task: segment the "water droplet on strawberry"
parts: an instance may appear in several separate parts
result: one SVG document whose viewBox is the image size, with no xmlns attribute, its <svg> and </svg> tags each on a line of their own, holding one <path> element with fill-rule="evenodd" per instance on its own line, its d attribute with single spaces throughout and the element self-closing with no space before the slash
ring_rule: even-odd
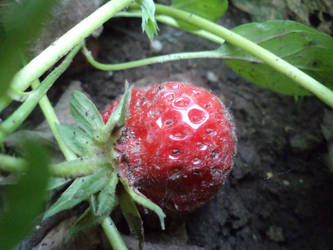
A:
<svg viewBox="0 0 333 250">
<path fill-rule="evenodd" d="M 197 165 L 201 163 L 201 160 L 199 158 L 195 158 L 192 162 L 193 162 L 193 164 Z"/>
</svg>

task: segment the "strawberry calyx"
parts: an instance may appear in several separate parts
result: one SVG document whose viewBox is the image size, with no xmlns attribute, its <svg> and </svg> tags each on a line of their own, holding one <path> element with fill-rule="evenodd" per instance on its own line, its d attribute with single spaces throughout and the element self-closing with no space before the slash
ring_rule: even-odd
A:
<svg viewBox="0 0 333 250">
<path fill-rule="evenodd" d="M 118 170 L 117 164 L 119 156 L 115 146 L 120 134 L 121 128 L 124 124 L 131 96 L 131 89 L 126 82 L 125 87 L 125 91 L 116 108 L 107 123 L 104 123 L 102 116 L 91 100 L 82 93 L 78 91 L 74 91 L 71 96 L 70 105 L 71 112 L 77 126 L 58 124 L 57 128 L 65 144 L 77 155 L 77 159 L 73 159 L 79 166 L 76 171 L 82 171 L 82 177 L 75 178 L 73 181 L 60 196 L 57 201 L 50 206 L 44 215 L 44 219 L 65 210 L 72 208 L 83 201 L 88 201 L 89 206 L 83 214 L 78 218 L 71 231 L 70 236 L 73 236 L 82 229 L 86 229 L 101 222 L 105 218 L 119 205 L 120 208 L 132 232 L 136 234 L 139 240 L 140 248 L 142 248 L 143 236 L 143 227 L 141 217 L 136 206 L 138 204 L 155 212 L 160 220 L 161 228 L 164 229 L 164 221 L 165 215 L 161 208 L 131 186 Z M 86 177 L 84 173 L 89 173 Z M 86 171 L 88 167 L 90 171 Z"/>
</svg>

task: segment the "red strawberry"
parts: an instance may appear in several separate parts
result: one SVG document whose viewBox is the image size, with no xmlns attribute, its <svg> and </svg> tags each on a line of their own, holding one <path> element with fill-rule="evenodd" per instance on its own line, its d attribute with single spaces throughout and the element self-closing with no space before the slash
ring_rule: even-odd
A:
<svg viewBox="0 0 333 250">
<path fill-rule="evenodd" d="M 130 184 L 167 211 L 190 211 L 200 206 L 213 197 L 231 169 L 234 155 L 236 141 L 234 131 L 234 127 L 229 114 L 219 99 L 206 90 L 185 83 L 173 82 L 169 82 L 162 84 L 143 89 L 134 89 L 132 92 L 128 115 L 123 136 L 120 139 L 117 148 L 121 155 L 119 167 L 122 174 L 126 177 Z M 104 123 L 108 120 L 119 100 L 102 113 Z"/>
</svg>

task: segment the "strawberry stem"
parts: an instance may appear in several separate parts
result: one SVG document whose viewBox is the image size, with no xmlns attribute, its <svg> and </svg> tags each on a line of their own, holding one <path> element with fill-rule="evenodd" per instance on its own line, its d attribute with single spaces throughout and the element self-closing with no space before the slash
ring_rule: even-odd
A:
<svg viewBox="0 0 333 250">
<path fill-rule="evenodd" d="M 279 72 L 287 76 L 301 86 L 310 91 L 325 103 L 331 107 L 333 107 L 333 91 L 328 88 L 313 78 L 289 63 L 253 42 L 238 34 L 206 19 L 191 13 L 171 7 L 158 4 L 156 4 L 156 14 L 164 14 L 194 25 L 200 28 L 216 35 L 228 42 L 246 51 L 266 63 Z"/>
<path fill-rule="evenodd" d="M 113 249 L 120 250 L 126 250 L 129 248 L 127 248 L 125 243 L 122 238 L 114 223 L 110 217 L 106 217 L 101 224 L 102 227 L 107 237 L 113 248 Z"/>
</svg>

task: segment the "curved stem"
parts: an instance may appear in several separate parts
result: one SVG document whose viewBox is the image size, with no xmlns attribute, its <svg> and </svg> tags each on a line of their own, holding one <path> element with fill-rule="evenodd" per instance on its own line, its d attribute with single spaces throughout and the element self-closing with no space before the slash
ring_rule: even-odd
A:
<svg viewBox="0 0 333 250">
<path fill-rule="evenodd" d="M 67 160 L 72 160 L 76 158 L 76 156 L 73 152 L 66 144 L 63 140 L 58 130 L 56 125 L 60 123 L 58 118 L 53 107 L 48 98 L 47 95 L 46 95 L 41 98 L 41 99 L 39 103 L 41 109 L 43 113 L 56 140 L 58 144 L 61 151 Z M 34 89 L 38 88 L 40 84 L 39 80 L 35 80 L 32 84 L 32 88 Z"/>
<path fill-rule="evenodd" d="M 98 62 L 93 58 L 90 52 L 84 46 L 83 53 L 89 62 L 96 68 L 101 70 L 110 71 L 114 71 L 133 68 L 147 65 L 151 64 L 169 62 L 167 61 L 172 61 L 188 59 L 211 58 L 227 58 L 224 56 L 216 50 L 206 51 L 193 52 L 189 52 L 177 53 L 159 56 L 152 57 L 123 63 L 115 64 L 106 64 Z"/>
<path fill-rule="evenodd" d="M 114 223 L 110 217 L 106 217 L 101 224 L 102 228 L 103 228 L 106 235 L 114 250 L 126 250 L 129 248 L 127 248 L 125 243 L 122 238 Z"/>
<path fill-rule="evenodd" d="M 241 48 L 266 63 L 279 72 L 294 80 L 298 84 L 311 92 L 328 105 L 333 108 L 333 91 L 326 87 L 316 80 L 274 54 L 242 36 L 219 25 L 191 13 L 166 6 L 158 4 L 156 4 L 156 13 L 168 15 L 194 25 L 202 29 L 212 33 L 224 39 L 231 44 Z"/>
<path fill-rule="evenodd" d="M 51 67 L 62 57 L 66 54 L 76 45 L 87 37 L 94 31 L 118 12 L 135 1 L 133 0 L 113 0 L 109 1 L 75 26 L 58 39 L 31 61 L 16 74 L 11 84 L 12 88 L 23 92 L 31 83 L 33 81 L 38 78 L 43 74 Z M 8 97 L 6 101 L 2 103 L 2 107 L 8 104 Z"/>
<path fill-rule="evenodd" d="M 222 39 L 219 37 L 211 33 L 204 30 L 199 29 L 197 30 L 192 30 L 194 31 L 186 30 L 186 31 L 209 40 L 218 44 L 222 44 L 224 43 L 224 39 Z M 166 24 L 177 28 L 182 29 L 182 28 L 175 19 L 169 16 L 165 15 L 156 15 L 155 17 L 157 21 Z M 137 11 L 132 11 L 130 12 L 120 12 L 115 15 L 115 17 L 133 17 L 140 18 L 142 17 L 141 12 Z"/>
<path fill-rule="evenodd" d="M 0 144 L 2 143 L 6 136 L 16 130 L 23 122 L 29 115 L 36 106 L 42 97 L 46 94 L 49 89 L 65 70 L 66 70 L 81 47 L 81 45 L 77 45 L 66 57 L 63 62 L 48 75 L 39 87 L 30 94 L 25 102 L 13 113 L 6 120 L 0 124 Z"/>
</svg>

